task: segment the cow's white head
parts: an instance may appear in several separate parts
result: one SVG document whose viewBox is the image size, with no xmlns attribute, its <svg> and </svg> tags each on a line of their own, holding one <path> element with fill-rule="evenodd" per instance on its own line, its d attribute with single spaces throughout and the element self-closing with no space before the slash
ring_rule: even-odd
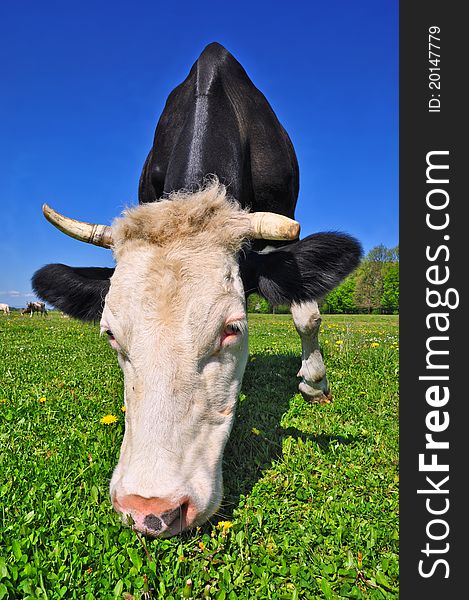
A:
<svg viewBox="0 0 469 600">
<path fill-rule="evenodd" d="M 219 506 L 222 496 L 222 455 L 233 421 L 235 406 L 247 359 L 248 347 L 244 291 L 237 262 L 237 254 L 250 229 L 250 223 L 237 205 L 226 200 L 223 188 L 212 186 L 201 192 L 134 208 L 113 224 L 112 235 L 116 267 L 101 317 L 101 330 L 108 335 L 124 374 L 126 417 L 125 433 L 118 464 L 112 477 L 110 488 L 113 506 L 124 515 L 130 515 L 136 528 L 152 535 L 172 535 L 188 527 L 204 522 Z"/>
</svg>

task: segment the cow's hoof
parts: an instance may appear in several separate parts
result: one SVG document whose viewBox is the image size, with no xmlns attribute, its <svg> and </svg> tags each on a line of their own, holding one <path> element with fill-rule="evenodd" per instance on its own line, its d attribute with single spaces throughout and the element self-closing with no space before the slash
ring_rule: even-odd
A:
<svg viewBox="0 0 469 600">
<path fill-rule="evenodd" d="M 316 388 L 304 382 L 299 383 L 299 390 L 303 397 L 308 403 L 327 404 L 332 403 L 333 400 L 332 395 L 329 389 L 325 391 L 320 388 Z"/>
</svg>

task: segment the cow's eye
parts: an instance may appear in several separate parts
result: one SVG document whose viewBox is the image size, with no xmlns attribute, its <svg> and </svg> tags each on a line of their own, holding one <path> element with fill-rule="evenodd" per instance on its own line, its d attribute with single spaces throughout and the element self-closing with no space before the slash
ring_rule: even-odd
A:
<svg viewBox="0 0 469 600">
<path fill-rule="evenodd" d="M 115 338 L 113 332 L 109 329 L 103 328 L 101 331 L 107 335 L 108 341 L 111 347 L 115 350 L 119 350 L 121 348 L 120 347 Z"/>
<path fill-rule="evenodd" d="M 239 340 L 244 329 L 242 321 L 233 321 L 226 324 L 223 330 L 221 338 L 221 345 L 224 346 L 230 345 L 235 343 Z"/>
</svg>

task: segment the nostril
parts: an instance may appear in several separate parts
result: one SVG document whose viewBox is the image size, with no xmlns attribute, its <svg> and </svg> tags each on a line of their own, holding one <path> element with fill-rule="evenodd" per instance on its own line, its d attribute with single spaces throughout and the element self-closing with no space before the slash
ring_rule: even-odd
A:
<svg viewBox="0 0 469 600">
<path fill-rule="evenodd" d="M 161 515 L 161 518 L 166 525 L 167 526 L 171 525 L 181 514 L 181 506 L 173 510 L 170 510 L 166 512 Z"/>
<path fill-rule="evenodd" d="M 150 514 L 145 517 L 144 522 L 145 527 L 152 530 L 156 533 L 160 532 L 162 528 L 162 520 L 154 514 Z"/>
</svg>

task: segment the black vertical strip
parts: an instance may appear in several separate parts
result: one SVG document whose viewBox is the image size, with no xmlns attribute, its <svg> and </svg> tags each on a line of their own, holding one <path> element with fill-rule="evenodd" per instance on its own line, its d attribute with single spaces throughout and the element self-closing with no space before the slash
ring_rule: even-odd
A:
<svg viewBox="0 0 469 600">
<path fill-rule="evenodd" d="M 468 384 L 469 364 L 467 310 L 468 245 L 469 237 L 467 210 L 469 195 L 465 181 L 469 172 L 468 103 L 465 96 L 469 36 L 467 22 L 462 13 L 465 3 L 428 1 L 400 3 L 400 255 L 401 277 L 400 328 L 401 372 L 400 376 L 401 470 L 400 514 L 400 600 L 468 597 L 467 584 L 468 494 L 466 482 L 469 478 Z M 427 172 L 429 162 L 436 166 Z M 419 455 L 424 456 L 419 468 Z"/>
</svg>

